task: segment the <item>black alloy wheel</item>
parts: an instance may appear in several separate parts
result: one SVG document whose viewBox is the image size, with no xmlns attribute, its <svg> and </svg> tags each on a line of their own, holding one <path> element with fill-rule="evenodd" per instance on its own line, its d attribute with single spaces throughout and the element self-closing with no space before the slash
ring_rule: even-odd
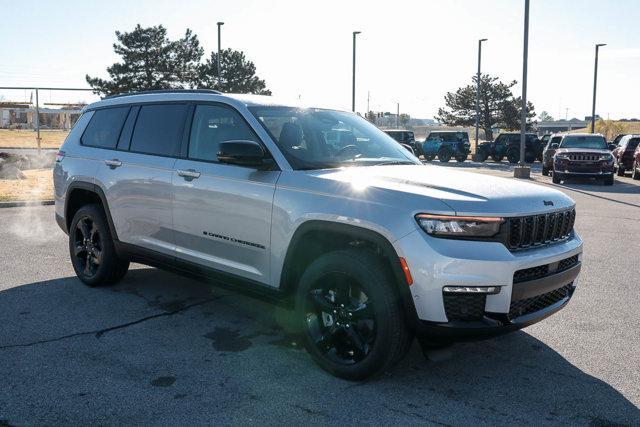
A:
<svg viewBox="0 0 640 427">
<path fill-rule="evenodd" d="M 88 216 L 83 216 L 77 223 L 73 233 L 73 239 L 74 243 L 73 250 L 73 254 L 79 265 L 79 269 L 85 278 L 93 278 L 96 274 L 99 267 L 103 260 L 102 238 L 98 229 L 92 218 Z"/>
<path fill-rule="evenodd" d="M 438 158 L 440 162 L 445 163 L 449 162 L 452 156 L 452 155 L 449 149 L 445 148 L 442 148 L 438 153 Z"/>
<path fill-rule="evenodd" d="M 376 321 L 372 304 L 369 298 L 355 278 L 349 276 L 341 272 L 332 272 L 322 277 L 307 294 L 305 313 L 307 331 L 318 349 L 327 358 L 333 362 L 343 365 L 350 365 L 362 361 L 370 352 L 374 344 L 376 336 Z"/>
</svg>

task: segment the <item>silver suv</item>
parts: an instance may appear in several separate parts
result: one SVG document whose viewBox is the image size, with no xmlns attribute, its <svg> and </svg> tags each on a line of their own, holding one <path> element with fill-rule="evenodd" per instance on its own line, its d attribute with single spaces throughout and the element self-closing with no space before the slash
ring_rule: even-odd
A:
<svg viewBox="0 0 640 427">
<path fill-rule="evenodd" d="M 385 133 L 355 114 L 325 109 L 302 108 L 276 102 L 272 97 L 219 94 L 215 91 L 195 90 L 141 93 L 107 98 L 87 107 L 60 150 L 54 170 L 56 220 L 69 237 L 70 257 L 78 277 L 89 286 L 111 285 L 124 277 L 131 261 L 187 273 L 283 302 L 291 307 L 308 352 L 322 368 L 342 378 L 361 379 L 391 367 L 402 358 L 415 336 L 425 350 L 461 339 L 485 337 L 524 327 L 543 319 L 565 306 L 574 293 L 581 264 L 582 240 L 574 231 L 575 203 L 559 191 L 533 184 L 424 165 Z"/>
</svg>

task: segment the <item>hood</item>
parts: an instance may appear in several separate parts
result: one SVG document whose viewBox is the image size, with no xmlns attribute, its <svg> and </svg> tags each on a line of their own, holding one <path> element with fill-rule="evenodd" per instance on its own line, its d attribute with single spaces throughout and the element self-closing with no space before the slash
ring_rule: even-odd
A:
<svg viewBox="0 0 640 427">
<path fill-rule="evenodd" d="M 478 214 L 496 216 L 513 216 L 543 213 L 573 206 L 573 200 L 561 192 L 541 185 L 482 174 L 460 171 L 451 168 L 427 165 L 401 165 L 391 166 L 350 167 L 336 170 L 306 171 L 325 183 L 317 186 L 327 188 L 326 180 L 330 180 L 342 187 L 346 185 L 363 193 L 368 189 L 375 189 L 380 191 L 368 193 L 373 197 L 377 193 L 384 193 L 385 203 L 393 203 L 419 212 L 432 205 L 426 198 L 439 200 L 451 209 L 453 213 L 460 215 L 471 215 Z M 337 188 L 333 191 L 348 191 L 343 188 Z"/>
<path fill-rule="evenodd" d="M 598 154 L 608 154 L 611 152 L 607 149 L 600 149 L 580 148 L 559 148 L 556 150 L 556 154 L 565 153 L 577 153 Z"/>
</svg>

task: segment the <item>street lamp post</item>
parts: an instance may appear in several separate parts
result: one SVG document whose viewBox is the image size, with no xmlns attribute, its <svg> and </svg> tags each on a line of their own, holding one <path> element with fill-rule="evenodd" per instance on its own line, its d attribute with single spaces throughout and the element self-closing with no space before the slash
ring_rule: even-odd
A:
<svg viewBox="0 0 640 427">
<path fill-rule="evenodd" d="M 218 90 L 222 89 L 221 63 L 221 26 L 224 25 L 224 22 L 217 22 L 218 37 L 217 56 L 217 63 L 218 85 Z"/>
<path fill-rule="evenodd" d="M 356 72 L 356 35 L 362 33 L 359 31 L 354 31 L 353 34 L 353 54 L 352 77 L 352 111 L 355 112 L 355 94 Z"/>
<path fill-rule="evenodd" d="M 528 57 L 529 16 L 529 0 L 525 0 L 524 27 L 523 65 L 522 92 L 521 123 L 520 148 L 520 157 L 518 165 L 514 169 L 514 177 L 527 179 L 530 178 L 530 168 L 525 165 L 526 130 L 527 108 L 527 79 Z"/>
<path fill-rule="evenodd" d="M 476 105 L 475 137 L 475 144 L 474 153 L 476 153 L 478 145 L 479 137 L 480 109 L 480 90 L 481 68 L 481 55 L 482 43 L 488 39 L 484 38 L 479 40 L 478 41 L 478 59 L 477 82 Z"/>
<path fill-rule="evenodd" d="M 593 95 L 592 105 L 591 124 L 591 133 L 595 133 L 595 122 L 596 100 L 597 82 L 598 64 L 599 48 L 607 45 L 601 43 L 595 45 L 595 59 L 594 72 Z"/>
</svg>

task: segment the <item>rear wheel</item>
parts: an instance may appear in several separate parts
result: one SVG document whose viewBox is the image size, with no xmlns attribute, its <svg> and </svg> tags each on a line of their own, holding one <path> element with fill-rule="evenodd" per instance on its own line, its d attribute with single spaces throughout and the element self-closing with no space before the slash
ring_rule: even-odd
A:
<svg viewBox="0 0 640 427">
<path fill-rule="evenodd" d="M 640 165 L 636 162 L 634 162 L 632 173 L 632 178 L 635 180 L 640 180 L 640 171 L 638 170 L 640 167 Z"/>
<path fill-rule="evenodd" d="M 304 345 L 312 357 L 322 368 L 336 376 L 351 380 L 361 380 L 391 367 L 405 355 L 411 342 L 411 336 L 407 329 L 391 276 L 383 267 L 379 259 L 367 251 L 355 250 L 340 250 L 322 255 L 307 268 L 301 278 L 296 297 L 296 319 L 302 330 Z"/>
<path fill-rule="evenodd" d="M 86 284 L 90 286 L 103 286 L 113 284 L 123 278 L 129 268 L 129 261 L 118 259 L 104 212 L 100 206 L 93 204 L 81 207 L 76 213 L 71 223 L 69 235 L 69 247 L 72 264 L 77 276 Z"/>
<path fill-rule="evenodd" d="M 439 161 L 445 163 L 449 162 L 452 156 L 450 150 L 446 148 L 442 148 L 438 153 L 438 157 Z"/>
<path fill-rule="evenodd" d="M 434 160 L 435 156 L 433 155 L 424 155 L 424 159 L 427 161 L 431 161 Z"/>
</svg>

